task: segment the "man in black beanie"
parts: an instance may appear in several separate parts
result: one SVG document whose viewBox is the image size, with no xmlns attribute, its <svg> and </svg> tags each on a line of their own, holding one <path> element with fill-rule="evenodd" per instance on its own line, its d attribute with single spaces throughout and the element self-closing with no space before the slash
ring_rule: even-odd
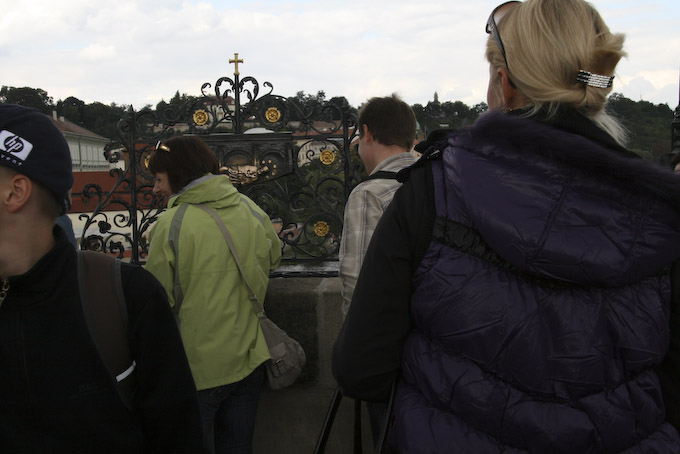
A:
<svg viewBox="0 0 680 454">
<path fill-rule="evenodd" d="M 178 331 L 163 288 L 152 275 L 139 267 L 127 264 L 121 266 L 122 287 L 128 320 L 126 333 L 136 382 L 130 401 L 126 401 L 116 382 L 124 379 L 110 375 L 107 363 L 85 317 L 80 295 L 76 252 L 54 220 L 69 209 L 72 180 L 70 150 L 63 136 L 47 116 L 32 109 L 0 103 L 0 370 L 0 453 L 44 452 L 49 453 L 129 453 L 204 452 L 200 413 L 195 388 Z"/>
</svg>

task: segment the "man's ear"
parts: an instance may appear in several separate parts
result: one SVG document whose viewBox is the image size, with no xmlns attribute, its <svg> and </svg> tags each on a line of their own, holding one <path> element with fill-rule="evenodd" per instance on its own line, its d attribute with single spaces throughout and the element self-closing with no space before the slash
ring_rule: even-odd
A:
<svg viewBox="0 0 680 454">
<path fill-rule="evenodd" d="M 18 211 L 27 204 L 31 196 L 33 187 L 30 179 L 22 174 L 18 174 L 6 179 L 2 186 L 2 197 L 1 201 L 9 212 L 13 213 Z"/>
<path fill-rule="evenodd" d="M 368 143 L 374 140 L 372 135 L 367 125 L 365 123 L 363 126 L 362 124 L 363 131 L 363 135 Z"/>
</svg>

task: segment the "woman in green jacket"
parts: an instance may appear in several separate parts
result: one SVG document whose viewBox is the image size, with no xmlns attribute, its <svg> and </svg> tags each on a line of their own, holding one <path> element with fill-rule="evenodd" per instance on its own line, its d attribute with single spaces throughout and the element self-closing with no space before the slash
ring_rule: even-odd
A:
<svg viewBox="0 0 680 454">
<path fill-rule="evenodd" d="M 199 137 L 177 137 L 159 145 L 150 157 L 148 167 L 154 178 L 154 194 L 169 196 L 167 211 L 161 215 L 151 230 L 149 252 L 146 268 L 160 280 L 168 294 L 180 327 L 182 337 L 200 399 L 206 437 L 217 453 L 250 453 L 255 419 L 260 390 L 264 379 L 264 362 L 270 358 L 267 346 L 249 298 L 249 294 L 222 233 L 215 220 L 198 206 L 203 204 L 215 210 L 226 226 L 234 242 L 240 261 L 251 287 L 260 300 L 264 300 L 270 271 L 278 266 L 281 256 L 281 243 L 267 214 L 251 200 L 237 191 L 226 175 L 219 175 L 219 162 L 207 145 Z"/>
</svg>

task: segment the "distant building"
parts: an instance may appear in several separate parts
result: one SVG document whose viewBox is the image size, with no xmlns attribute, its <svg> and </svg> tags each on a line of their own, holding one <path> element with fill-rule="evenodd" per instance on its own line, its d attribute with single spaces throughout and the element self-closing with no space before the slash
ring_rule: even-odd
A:
<svg viewBox="0 0 680 454">
<path fill-rule="evenodd" d="M 73 172 L 106 171 L 115 166 L 110 164 L 104 156 L 104 149 L 110 140 L 84 128 L 62 117 L 58 117 L 56 112 L 53 112 L 51 119 L 64 136 L 68 144 L 71 154 Z"/>
</svg>

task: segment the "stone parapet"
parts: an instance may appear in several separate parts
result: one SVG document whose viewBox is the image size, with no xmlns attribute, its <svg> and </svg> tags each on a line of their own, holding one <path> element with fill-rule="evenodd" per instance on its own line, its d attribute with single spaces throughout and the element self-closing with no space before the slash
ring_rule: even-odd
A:
<svg viewBox="0 0 680 454">
<path fill-rule="evenodd" d="M 265 304 L 267 315 L 291 336 L 300 342 L 306 352 L 307 364 L 297 384 L 280 391 L 263 390 L 255 428 L 254 454 L 282 453 L 289 454 L 312 453 L 322 428 L 335 388 L 335 383 L 331 371 L 332 347 L 342 325 L 340 278 L 307 278 L 271 278 Z M 353 453 L 354 400 L 343 398 L 326 450 L 327 454 Z M 365 405 L 362 405 L 362 438 L 363 452 L 372 452 L 372 440 Z"/>
</svg>

